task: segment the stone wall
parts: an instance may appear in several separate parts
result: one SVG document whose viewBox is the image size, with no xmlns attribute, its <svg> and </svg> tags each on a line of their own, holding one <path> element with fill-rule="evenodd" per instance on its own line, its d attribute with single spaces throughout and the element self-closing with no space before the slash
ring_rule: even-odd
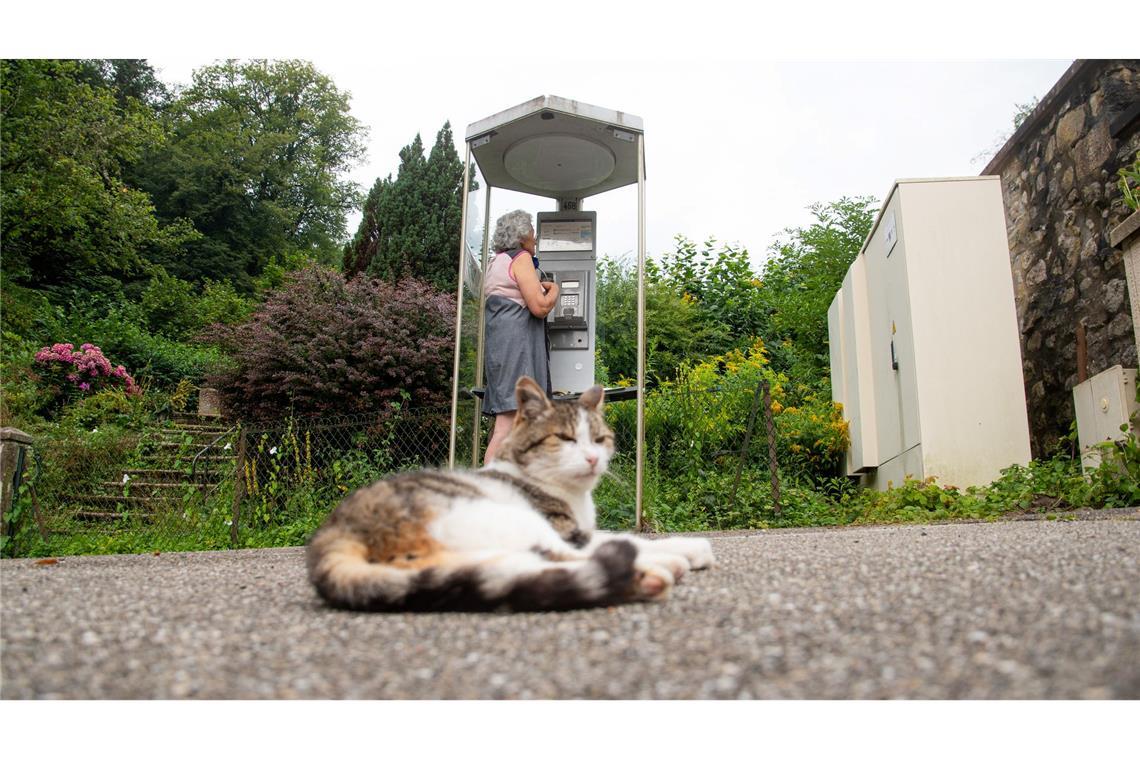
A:
<svg viewBox="0 0 1140 760">
<path fill-rule="evenodd" d="M 1085 324 L 1090 376 L 1114 365 L 1138 366 L 1122 255 L 1108 243 L 1109 231 L 1128 215 L 1117 186 L 1117 170 L 1132 160 L 1140 146 L 1140 122 L 1135 113 L 1140 97 L 1140 61 L 1077 61 L 982 172 L 1001 175 L 1005 207 L 1034 456 L 1046 454 L 1060 436 L 1067 434 L 1074 416 L 1071 390 L 1078 381 L 1076 334 L 1078 322 Z"/>
</svg>

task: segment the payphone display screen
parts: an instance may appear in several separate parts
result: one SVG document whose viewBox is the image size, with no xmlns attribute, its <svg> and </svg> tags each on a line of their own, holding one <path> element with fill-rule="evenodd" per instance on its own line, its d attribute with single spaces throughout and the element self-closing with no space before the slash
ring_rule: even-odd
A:
<svg viewBox="0 0 1140 760">
<path fill-rule="evenodd" d="M 574 221 L 544 221 L 540 223 L 538 247 L 541 252 L 574 251 L 593 251 L 593 224 L 588 220 L 576 220 Z"/>
</svg>

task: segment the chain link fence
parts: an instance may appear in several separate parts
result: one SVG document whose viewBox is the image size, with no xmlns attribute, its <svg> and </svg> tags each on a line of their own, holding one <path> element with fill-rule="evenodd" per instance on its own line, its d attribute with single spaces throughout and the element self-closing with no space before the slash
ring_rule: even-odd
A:
<svg viewBox="0 0 1140 760">
<path fill-rule="evenodd" d="M 83 435 L 41 436 L 35 443 L 6 524 L 5 552 L 7 556 L 128 551 L 185 550 L 301 544 L 346 493 L 396 471 L 448 465 L 450 407 L 410 409 L 394 406 L 369 415 L 287 419 L 273 424 L 243 424 L 182 414 L 144 430 L 97 429 Z M 766 388 L 749 390 L 649 393 L 646 404 L 646 450 L 643 513 L 648 528 L 662 530 L 740 527 L 752 517 L 779 512 L 775 440 Z M 636 474 L 636 400 L 607 403 L 606 416 L 615 432 L 617 453 L 595 493 L 600 525 L 612 529 L 633 529 Z M 464 400 L 458 412 L 456 465 L 470 467 L 478 424 L 478 462 L 489 431 L 488 419 L 474 420 L 474 400 Z"/>
</svg>

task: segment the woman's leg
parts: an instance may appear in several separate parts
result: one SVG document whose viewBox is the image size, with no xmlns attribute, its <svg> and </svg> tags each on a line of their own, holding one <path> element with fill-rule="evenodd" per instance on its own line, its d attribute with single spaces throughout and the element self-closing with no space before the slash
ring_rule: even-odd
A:
<svg viewBox="0 0 1140 760">
<path fill-rule="evenodd" d="M 512 428 L 517 411 L 508 411 L 496 414 L 494 424 L 484 459 L 484 465 L 492 460 L 503 441 Z"/>
</svg>

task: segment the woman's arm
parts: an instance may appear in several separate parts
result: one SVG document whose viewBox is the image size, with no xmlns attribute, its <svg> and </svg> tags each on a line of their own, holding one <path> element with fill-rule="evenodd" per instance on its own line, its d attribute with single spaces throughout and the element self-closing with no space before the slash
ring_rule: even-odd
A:
<svg viewBox="0 0 1140 760">
<path fill-rule="evenodd" d="M 536 317 L 545 318 L 557 303 L 559 292 L 558 284 L 539 282 L 537 272 L 529 255 L 522 254 L 515 257 L 510 268 L 529 311 Z"/>
</svg>

